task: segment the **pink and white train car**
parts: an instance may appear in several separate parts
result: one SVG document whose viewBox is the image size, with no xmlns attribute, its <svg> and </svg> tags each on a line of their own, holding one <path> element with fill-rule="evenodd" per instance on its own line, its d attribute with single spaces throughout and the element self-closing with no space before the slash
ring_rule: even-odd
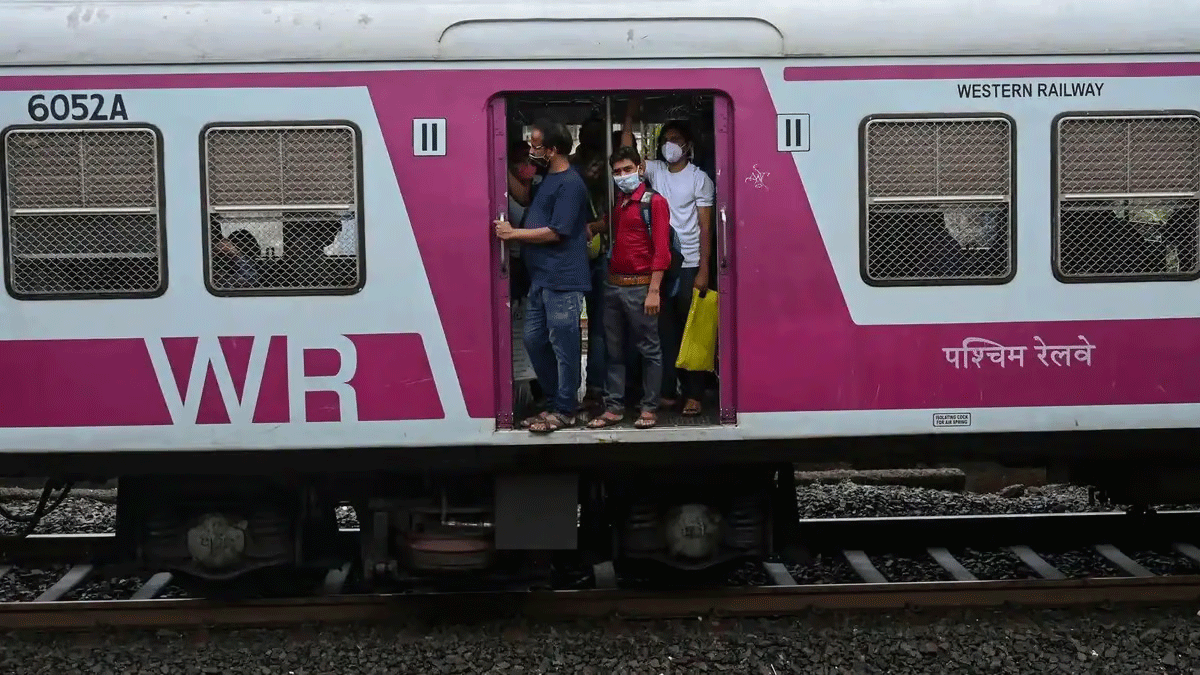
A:
<svg viewBox="0 0 1200 675">
<path fill-rule="evenodd" d="M 188 530 L 285 523 L 296 536 L 254 560 L 296 558 L 305 538 L 320 540 L 327 505 L 354 493 L 370 561 L 442 559 L 414 544 L 399 558 L 375 526 L 402 530 L 417 519 L 386 500 L 421 495 L 433 504 L 471 503 L 489 524 L 488 552 L 583 547 L 574 515 L 579 503 L 613 522 L 758 522 L 757 534 L 715 543 L 641 542 L 661 558 L 715 561 L 720 546 L 762 549 L 769 517 L 736 519 L 786 474 L 775 463 L 813 457 L 903 462 L 922 455 L 1058 459 L 1125 493 L 1150 479 L 1123 464 L 1158 448 L 1187 447 L 1200 412 L 1200 232 L 1200 1 L 1158 0 L 965 2 L 961 0 L 606 2 L 201 0 L 193 3 L 0 1 L 0 175 L 5 289 L 0 301 L 0 461 L 9 473 L 120 476 L 131 535 L 181 568 L 219 577 L 218 554 L 184 546 Z M 718 395 L 709 418 L 647 431 L 570 429 L 539 438 L 513 428 L 513 353 L 508 261 L 489 224 L 507 205 L 505 174 L 509 132 L 536 106 L 566 116 L 579 101 L 619 125 L 617 111 L 633 96 L 690 103 L 717 190 L 713 266 L 720 307 Z M 253 233 L 256 282 L 248 283 L 215 252 L 239 231 Z M 1047 432 L 1166 430 L 1175 436 L 1053 436 Z M 363 507 L 393 516 L 368 526 Z M 681 525 L 677 539 L 705 529 Z M 719 465 L 719 474 L 680 468 Z M 347 483 L 337 474 L 370 471 Z"/>
</svg>

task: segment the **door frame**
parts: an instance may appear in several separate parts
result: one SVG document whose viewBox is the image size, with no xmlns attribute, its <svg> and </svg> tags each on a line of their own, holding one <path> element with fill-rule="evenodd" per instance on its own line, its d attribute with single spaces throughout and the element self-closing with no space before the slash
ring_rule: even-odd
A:
<svg viewBox="0 0 1200 675">
<path fill-rule="evenodd" d="M 719 91 L 713 93 L 714 153 L 716 198 L 713 211 L 713 225 L 715 240 L 714 254 L 718 286 L 719 327 L 718 331 L 719 381 L 718 399 L 720 408 L 720 424 L 734 426 L 737 422 L 737 392 L 735 336 L 736 316 L 735 229 L 731 224 L 736 223 L 734 167 L 733 108 L 729 95 Z"/>
<path fill-rule="evenodd" d="M 713 97 L 713 132 L 716 198 L 713 210 L 714 248 L 713 253 L 718 291 L 719 325 L 718 332 L 720 425 L 737 424 L 737 392 L 735 336 L 736 316 L 736 227 L 736 191 L 732 101 L 727 93 L 717 90 L 695 89 Z M 507 173 L 508 130 L 507 107 L 508 92 L 496 93 L 488 102 L 487 109 L 489 147 L 488 152 L 490 208 L 488 235 L 493 242 L 490 248 L 490 264 L 492 284 L 492 320 L 495 369 L 493 373 L 496 429 L 514 430 L 511 283 L 507 245 L 495 238 L 489 223 L 508 208 Z M 581 90 L 610 98 L 615 91 L 594 92 Z M 640 94 L 655 93 L 650 91 L 635 91 Z M 636 93 L 632 90 L 615 93 Z"/>
<path fill-rule="evenodd" d="M 488 127 L 489 149 L 488 154 L 489 214 L 490 264 L 493 296 L 492 309 L 493 344 L 495 349 L 493 374 L 496 425 L 498 430 L 513 429 L 513 384 L 511 282 L 510 277 L 508 243 L 498 239 L 490 225 L 502 212 L 507 219 L 508 201 L 507 176 L 507 97 L 499 92 L 488 101 Z"/>
</svg>

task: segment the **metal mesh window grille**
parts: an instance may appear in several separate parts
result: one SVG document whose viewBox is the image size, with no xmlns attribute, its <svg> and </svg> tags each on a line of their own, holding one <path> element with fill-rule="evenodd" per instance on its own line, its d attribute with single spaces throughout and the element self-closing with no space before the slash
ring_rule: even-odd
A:
<svg viewBox="0 0 1200 675">
<path fill-rule="evenodd" d="M 158 293 L 165 285 L 160 194 L 159 138 L 151 128 L 91 128 L 83 129 L 11 129 L 4 135 L 5 225 L 9 246 L 8 272 L 11 291 L 16 297 L 26 298 L 92 295 L 142 297 Z"/>
<path fill-rule="evenodd" d="M 1200 218 L 1197 198 L 1200 193 L 1200 117 L 1193 115 L 1152 115 L 1144 116 L 1071 116 L 1060 118 L 1057 127 L 1057 220 L 1055 230 L 1056 268 L 1061 278 L 1080 281 L 1174 279 L 1200 274 Z"/>
<path fill-rule="evenodd" d="M 265 127 L 220 126 L 207 129 L 204 140 L 209 249 L 209 284 L 215 290 L 252 294 L 265 291 L 350 292 L 360 287 L 363 269 L 359 244 L 361 225 L 357 132 L 347 125 L 269 126 Z"/>
<path fill-rule="evenodd" d="M 1013 226 L 1011 209 L 1013 165 L 1011 123 L 1005 118 L 958 118 L 954 119 L 874 119 L 865 124 L 865 230 L 864 275 L 870 281 L 887 284 L 988 282 L 1008 278 L 1013 268 Z"/>
</svg>

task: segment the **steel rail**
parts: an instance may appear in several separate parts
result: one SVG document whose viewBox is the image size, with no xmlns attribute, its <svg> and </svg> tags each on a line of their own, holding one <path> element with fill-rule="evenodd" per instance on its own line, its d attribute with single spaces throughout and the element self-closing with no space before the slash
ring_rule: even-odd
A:
<svg viewBox="0 0 1200 675">
<path fill-rule="evenodd" d="M 536 619 L 572 619 L 614 617 L 654 619 L 705 616 L 783 616 L 815 609 L 846 610 L 894 610 L 909 607 L 982 607 L 1004 605 L 1051 607 L 1105 603 L 1171 603 L 1200 601 L 1200 575 L 1156 576 L 1120 550 L 1119 545 L 1170 544 L 1177 553 L 1200 564 L 1200 549 L 1186 541 L 1200 523 L 1200 512 L 1169 512 L 1133 515 L 1106 512 L 1084 513 L 799 520 L 799 538 L 813 549 L 840 553 L 862 579 L 863 583 L 799 585 L 781 563 L 763 563 L 772 585 L 668 592 L 616 589 L 343 594 L 352 562 L 329 572 L 320 595 L 290 599 L 223 602 L 209 599 L 154 599 L 173 578 L 167 571 L 152 576 L 129 600 L 61 601 L 113 557 L 117 538 L 111 534 L 35 535 L 0 545 L 0 577 L 13 568 L 4 562 L 50 561 L 74 564 L 61 579 L 32 602 L 0 603 L 0 630 L 62 630 L 67 629 L 232 626 L 282 626 L 309 623 L 373 622 L 417 617 L 465 622 L 513 616 Z M 1016 580 L 977 580 L 946 547 L 976 544 L 1009 551 L 1042 578 Z M 902 549 L 922 549 L 956 581 L 891 582 L 873 566 L 870 552 L 896 552 Z M 1124 576 L 1068 579 L 1033 550 L 1049 543 L 1054 548 L 1084 542 Z M 340 532 L 341 543 L 352 544 L 359 531 L 344 527 Z"/>
<path fill-rule="evenodd" d="M 758 587 L 670 592 L 614 591 L 601 590 L 353 595 L 223 603 L 198 599 L 122 600 L 0 603 L 0 630 L 11 631 L 235 627 L 264 627 L 410 620 L 418 619 L 467 623 L 509 617 L 543 620 L 569 620 L 611 618 L 634 620 L 693 618 L 704 616 L 741 617 L 772 617 L 793 615 L 812 610 L 901 610 L 910 608 L 1022 606 L 1043 607 L 1107 604 L 1165 604 L 1200 600 L 1200 575 L 1145 578 L 1098 578 L 1078 580 L 967 581 Z"/>
</svg>

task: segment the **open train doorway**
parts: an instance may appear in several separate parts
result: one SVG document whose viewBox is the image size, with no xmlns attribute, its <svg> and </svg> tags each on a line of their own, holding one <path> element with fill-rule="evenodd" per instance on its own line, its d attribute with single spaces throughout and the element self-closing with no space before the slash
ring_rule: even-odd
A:
<svg viewBox="0 0 1200 675">
<path fill-rule="evenodd" d="M 581 413 L 574 425 L 561 431 L 588 430 L 588 422 L 605 412 L 604 394 L 608 387 L 608 351 L 604 321 L 604 296 L 614 244 L 613 208 L 624 195 L 615 187 L 609 159 L 615 149 L 631 143 L 640 155 L 645 184 L 669 202 L 678 267 L 663 284 L 658 328 L 663 364 L 656 429 L 709 426 L 736 422 L 731 358 L 732 291 L 726 223 L 731 210 L 729 104 L 720 94 L 689 92 L 589 92 L 521 93 L 493 99 L 491 106 L 493 211 L 517 227 L 530 226 L 530 206 L 547 171 L 529 159 L 536 123 L 562 124 L 571 138 L 570 168 L 581 176 L 588 190 L 588 261 L 591 286 L 580 315 L 580 385 L 577 392 Z M 497 426 L 502 429 L 525 429 L 534 416 L 546 408 L 547 397 L 526 344 L 525 329 L 531 280 L 523 251 L 532 245 L 497 241 L 495 257 L 495 324 L 497 328 Z M 712 362 L 695 371 L 676 367 L 690 305 L 700 292 L 710 304 L 715 297 L 719 328 Z M 623 332 L 625 420 L 611 428 L 634 430 L 644 392 L 642 360 L 627 330 Z"/>
</svg>

